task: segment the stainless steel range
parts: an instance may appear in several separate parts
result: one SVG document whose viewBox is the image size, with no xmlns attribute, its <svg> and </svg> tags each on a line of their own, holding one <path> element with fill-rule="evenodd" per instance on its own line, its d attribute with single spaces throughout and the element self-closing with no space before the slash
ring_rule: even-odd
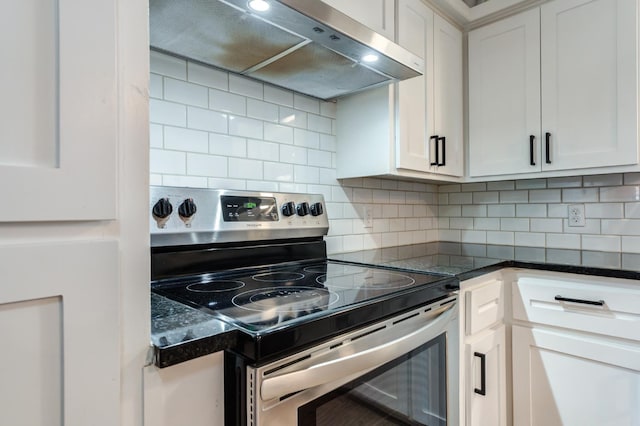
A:
<svg viewBox="0 0 640 426">
<path fill-rule="evenodd" d="M 355 419 L 369 419 L 395 425 L 456 424 L 457 406 L 457 382 L 457 281 L 452 278 L 327 259 L 324 237 L 329 229 L 323 195 L 151 187 L 152 291 L 209 313 L 239 329 L 237 344 L 225 354 L 225 419 L 227 425 L 341 425 Z"/>
</svg>

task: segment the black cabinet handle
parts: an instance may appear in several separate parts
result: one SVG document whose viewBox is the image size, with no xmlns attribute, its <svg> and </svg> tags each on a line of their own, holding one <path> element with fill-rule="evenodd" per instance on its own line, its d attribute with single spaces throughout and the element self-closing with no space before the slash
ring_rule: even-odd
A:
<svg viewBox="0 0 640 426">
<path fill-rule="evenodd" d="M 438 146 L 438 142 L 439 138 L 438 135 L 434 135 L 430 137 L 429 142 L 429 147 L 431 147 L 431 141 L 434 140 L 435 142 L 435 160 L 430 163 L 431 166 L 437 166 L 439 165 Z"/>
<path fill-rule="evenodd" d="M 445 166 L 446 164 L 446 137 L 442 136 L 444 137 L 438 137 L 437 140 L 442 142 L 442 162 L 438 162 L 437 166 Z M 438 157 L 436 155 L 436 162 Z"/>
<path fill-rule="evenodd" d="M 546 162 L 547 164 L 551 164 L 550 153 L 550 143 L 551 133 L 547 132 L 546 132 L 545 136 L 546 154 Z"/>
<path fill-rule="evenodd" d="M 603 306 L 605 304 L 604 300 L 588 300 L 580 299 L 568 298 L 558 295 L 553 298 L 557 301 L 561 301 L 568 302 L 583 304 L 599 306 Z"/>
<path fill-rule="evenodd" d="M 486 394 L 486 354 L 483 354 L 479 352 L 474 352 L 474 356 L 480 358 L 481 368 L 481 385 L 480 389 L 476 388 L 474 390 L 475 393 L 485 396 Z"/>
<path fill-rule="evenodd" d="M 530 164 L 531 166 L 535 166 L 536 165 L 534 155 L 535 137 L 534 135 L 530 135 L 529 139 L 530 145 Z"/>
</svg>

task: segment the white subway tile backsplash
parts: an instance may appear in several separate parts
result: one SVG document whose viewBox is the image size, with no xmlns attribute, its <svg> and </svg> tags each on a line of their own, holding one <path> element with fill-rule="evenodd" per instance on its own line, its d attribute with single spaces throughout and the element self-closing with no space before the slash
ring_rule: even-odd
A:
<svg viewBox="0 0 640 426">
<path fill-rule="evenodd" d="M 194 83 L 211 88 L 213 88 L 228 91 L 229 83 L 228 73 L 223 71 L 202 65 L 191 62 L 187 62 L 188 81 Z"/>
<path fill-rule="evenodd" d="M 236 158 L 228 158 L 229 170 L 228 176 L 234 178 L 239 178 L 251 180 L 259 180 L 263 179 L 263 165 L 261 161 Z"/>
<path fill-rule="evenodd" d="M 155 174 L 151 173 L 149 179 L 149 184 L 153 186 L 160 185 L 162 185 L 163 176 L 159 174 Z"/>
<path fill-rule="evenodd" d="M 546 258 L 553 261 L 555 263 L 562 264 L 579 265 L 581 262 L 581 251 L 574 249 L 562 249 L 548 248 L 546 251 Z"/>
<path fill-rule="evenodd" d="M 303 183 L 307 183 L 316 184 L 320 183 L 319 176 L 319 169 L 316 167 L 303 166 L 299 165 L 294 165 L 294 181 Z"/>
<path fill-rule="evenodd" d="M 193 152 L 207 153 L 209 150 L 209 137 L 207 132 L 182 128 L 168 126 L 164 126 L 164 148 L 166 149 Z"/>
<path fill-rule="evenodd" d="M 247 142 L 245 138 L 214 133 L 209 133 L 209 153 L 217 155 L 224 155 L 232 157 L 247 157 Z"/>
<path fill-rule="evenodd" d="M 263 121 L 237 116 L 229 116 L 229 134 L 239 136 L 256 139 L 263 139 Z"/>
<path fill-rule="evenodd" d="M 599 188 L 578 188 L 574 189 L 562 189 L 562 200 L 564 203 L 587 202 L 595 202 L 599 201 Z"/>
<path fill-rule="evenodd" d="M 640 254 L 640 173 L 636 173 L 438 185 L 424 182 L 379 178 L 336 179 L 336 103 L 322 101 L 266 84 L 156 52 L 152 54 L 152 72 L 150 76 L 150 151 L 151 182 L 155 184 L 268 191 L 324 193 L 330 222 L 330 234 L 326 239 L 329 253 L 439 240 L 468 243 L 483 249 L 475 264 L 480 266 L 496 259 L 553 259 L 557 262 L 580 260 L 580 249 L 606 252 L 587 256 L 592 265 L 615 265 L 618 258 L 629 263 L 631 259 L 618 256 L 619 251 Z M 586 227 L 568 227 L 568 204 L 585 204 Z M 373 208 L 374 228 L 365 228 L 363 218 L 366 204 Z M 455 264 L 469 262 L 468 254 L 453 253 L 447 260 Z"/>
<path fill-rule="evenodd" d="M 228 129 L 227 120 L 227 115 L 222 113 L 205 109 L 194 107 L 187 107 L 187 127 L 193 129 L 202 130 L 220 133 L 227 133 Z"/>
<path fill-rule="evenodd" d="M 276 124 L 268 123 L 264 123 L 264 139 L 270 141 L 289 144 L 293 144 L 294 139 L 294 135 L 293 128 L 286 126 Z"/>
<path fill-rule="evenodd" d="M 279 109 L 277 105 L 270 103 L 250 98 L 246 100 L 247 108 L 246 113 L 248 117 L 257 119 L 269 122 L 278 122 L 279 118 Z"/>
<path fill-rule="evenodd" d="M 164 139 L 163 132 L 163 126 L 156 124 L 150 124 L 150 148 L 162 148 Z"/>
<path fill-rule="evenodd" d="M 149 118 L 151 123 L 177 126 L 184 127 L 186 126 L 187 108 L 185 105 L 154 99 L 149 99 Z"/>
<path fill-rule="evenodd" d="M 221 177 L 227 177 L 227 158 L 220 156 L 200 154 L 195 154 L 187 153 L 187 174 L 194 176 Z"/>
<path fill-rule="evenodd" d="M 151 74 L 149 84 L 149 96 L 152 98 L 162 99 L 164 94 L 163 83 L 163 77 L 159 75 L 155 74 Z"/>
<path fill-rule="evenodd" d="M 243 116 L 247 114 L 247 97 L 242 96 L 224 91 L 213 89 L 209 89 L 209 102 L 208 107 L 213 110 L 230 113 L 231 114 Z"/>
<path fill-rule="evenodd" d="M 186 153 L 181 152 L 158 150 L 160 149 L 150 149 L 150 173 L 186 175 Z"/>
<path fill-rule="evenodd" d="M 621 258 L 619 253 L 597 252 L 592 252 L 586 251 L 582 253 L 582 265 L 591 267 L 612 268 L 621 268 Z"/>
<path fill-rule="evenodd" d="M 585 206 L 585 217 L 590 218 L 608 218 L 612 219 L 617 218 L 624 218 L 624 205 L 621 203 L 586 203 Z"/>
<path fill-rule="evenodd" d="M 264 101 L 271 102 L 280 105 L 289 107 L 293 107 L 293 93 L 292 91 L 264 84 Z"/>
<path fill-rule="evenodd" d="M 162 181 L 162 185 L 167 186 L 192 187 L 207 187 L 207 178 L 205 177 L 186 176 L 168 175 L 164 175 Z"/>
<path fill-rule="evenodd" d="M 621 248 L 621 237 L 617 236 L 593 235 L 582 235 L 582 247 L 584 250 L 603 251 L 619 252 Z"/>
<path fill-rule="evenodd" d="M 246 189 L 246 181 L 242 180 L 223 178 L 208 178 L 207 184 L 209 188 L 218 189 L 244 190 Z"/>
<path fill-rule="evenodd" d="M 320 101 L 316 99 L 302 94 L 294 93 L 294 108 L 305 111 L 315 114 L 320 114 Z"/>
<path fill-rule="evenodd" d="M 179 79 L 186 80 L 187 74 L 187 64 L 185 60 L 181 59 L 152 50 L 150 53 L 150 72 Z"/>
<path fill-rule="evenodd" d="M 290 108 L 283 107 L 279 107 L 279 120 L 280 124 L 291 126 L 293 127 L 307 129 L 307 113 L 297 110 Z"/>
<path fill-rule="evenodd" d="M 229 74 L 229 91 L 234 93 L 252 98 L 263 99 L 264 95 L 264 84 L 251 79 L 234 74 Z"/>
<path fill-rule="evenodd" d="M 247 142 L 247 157 L 251 159 L 256 159 L 268 161 L 279 161 L 280 145 L 276 143 L 261 141 L 263 140 L 257 140 L 249 139 Z"/>
<path fill-rule="evenodd" d="M 629 202 L 636 201 L 640 201 L 640 185 L 629 186 L 607 187 L 600 188 L 600 200 L 604 202 L 616 201 Z"/>
<path fill-rule="evenodd" d="M 553 248 L 574 249 L 579 250 L 581 247 L 581 239 L 580 235 L 555 234 L 551 233 L 546 235 L 546 246 L 549 248 Z"/>
<path fill-rule="evenodd" d="M 320 145 L 320 136 L 318 133 L 302 129 L 295 128 L 294 131 L 294 144 L 300 146 L 309 148 L 318 149 Z"/>
<path fill-rule="evenodd" d="M 206 87 L 199 85 L 166 77 L 164 79 L 164 99 L 170 101 L 183 104 L 206 108 L 208 105 L 208 91 Z"/>
</svg>

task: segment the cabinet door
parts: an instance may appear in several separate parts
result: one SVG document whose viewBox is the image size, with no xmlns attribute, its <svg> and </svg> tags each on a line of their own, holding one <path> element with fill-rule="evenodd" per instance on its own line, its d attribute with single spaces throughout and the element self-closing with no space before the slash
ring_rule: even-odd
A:
<svg viewBox="0 0 640 426">
<path fill-rule="evenodd" d="M 466 426 L 506 426 L 507 411 L 506 400 L 506 359 L 505 336 L 505 326 L 503 325 L 488 333 L 483 333 L 480 338 L 467 345 L 467 376 L 465 393 L 467 410 L 466 421 Z M 482 390 L 482 366 L 484 362 L 484 388 Z M 475 391 L 484 391 L 484 395 Z"/>
<path fill-rule="evenodd" d="M 535 328 L 512 326 L 513 346 L 514 424 L 519 426 L 532 425 L 548 426 L 573 425 L 627 426 L 640 425 L 640 344 L 624 341 L 616 341 L 606 338 L 598 338 Z"/>
<path fill-rule="evenodd" d="M 463 119 L 462 32 L 453 26 L 438 15 L 434 15 L 434 31 L 433 36 L 434 50 L 434 62 L 433 66 L 434 84 L 433 88 L 434 104 L 435 133 L 442 139 L 438 140 L 439 158 L 439 163 L 444 165 L 436 167 L 436 172 L 449 175 L 460 176 L 464 175 L 463 130 Z"/>
<path fill-rule="evenodd" d="M 429 142 L 428 135 L 435 135 L 434 118 L 434 76 L 432 71 L 434 66 L 433 37 L 434 13 L 419 0 L 408 0 L 400 2 L 398 12 L 398 43 L 413 53 L 425 59 L 425 74 L 398 83 L 398 98 L 397 102 L 398 118 L 398 131 L 396 155 L 396 168 L 428 172 L 432 169 L 430 164 L 435 151 L 435 141 Z"/>
<path fill-rule="evenodd" d="M 637 164 L 637 38 L 636 34 L 637 4 L 636 0 L 557 0 L 541 6 L 542 92 L 542 134 L 550 133 L 550 163 L 543 162 L 543 170 L 556 170 L 633 164 Z"/>
<path fill-rule="evenodd" d="M 321 0 L 324 2 L 377 32 L 391 40 L 395 40 L 394 28 L 395 0 Z"/>
<path fill-rule="evenodd" d="M 540 171 L 540 38 L 539 9 L 533 9 L 470 32 L 468 37 L 469 101 L 469 176 L 487 176 Z"/>
<path fill-rule="evenodd" d="M 90 1 L 72 1 L 46 2 L 24 0 L 5 10 L 0 18 L 2 39 L 15 41 L 0 45 L 0 55 L 3 59 L 3 77 L 0 81 L 2 104 L 0 111 L 0 176 L 3 204 L 12 207 L 0 209 L 0 222 L 41 221 L 98 220 L 115 218 L 116 158 L 116 72 L 115 57 L 116 39 L 115 6 L 112 2 Z"/>
</svg>

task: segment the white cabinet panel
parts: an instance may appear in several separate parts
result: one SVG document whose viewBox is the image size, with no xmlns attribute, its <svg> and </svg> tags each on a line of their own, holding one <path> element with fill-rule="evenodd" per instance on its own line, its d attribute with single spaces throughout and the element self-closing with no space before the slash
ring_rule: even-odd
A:
<svg viewBox="0 0 640 426">
<path fill-rule="evenodd" d="M 0 18 L 0 33 L 3 40 L 20 40 L 20 43 L 2 43 L 0 55 L 7 60 L 3 62 L 3 77 L 0 86 L 3 96 L 0 114 L 0 136 L 3 142 L 0 151 L 0 181 L 7 183 L 3 187 L 3 203 L 20 207 L 0 209 L 0 222 L 111 219 L 115 217 L 116 159 L 116 39 L 115 2 L 64 0 L 46 3 L 29 0 L 7 9 Z"/>
<path fill-rule="evenodd" d="M 532 425 L 547 426 L 574 425 L 629 426 L 640 424 L 640 347 L 637 343 L 615 342 L 603 339 L 594 339 L 573 334 L 519 326 L 513 326 L 513 370 L 514 390 L 514 424 L 520 426 Z"/>
<path fill-rule="evenodd" d="M 486 284 L 465 292 L 465 323 L 466 335 L 472 335 L 489 327 L 499 322 L 502 322 L 504 318 L 504 303 L 503 281 L 495 279 L 490 281 Z"/>
<path fill-rule="evenodd" d="M 540 45 L 539 9 L 534 9 L 469 32 L 469 176 L 481 176 L 519 173 L 540 170 Z M 533 135 L 533 165 L 530 157 L 531 137 Z"/>
<path fill-rule="evenodd" d="M 543 163 L 544 170 L 554 170 L 632 164 L 637 164 L 637 71 L 636 0 L 557 0 L 541 6 L 541 48 L 543 52 L 541 66 L 542 88 L 542 133 L 550 133 L 550 163 Z"/>
<path fill-rule="evenodd" d="M 471 177 L 511 175 L 638 164 L 637 117 L 638 82 L 637 67 L 637 3 L 633 0 L 554 0 L 537 8 L 469 32 L 469 172 Z"/>
<path fill-rule="evenodd" d="M 391 40 L 395 39 L 394 28 L 395 0 L 321 0 L 324 2 L 377 32 Z"/>
<path fill-rule="evenodd" d="M 481 334 L 479 338 L 466 345 L 468 371 L 465 392 L 467 396 L 466 404 L 466 426 L 507 426 L 506 385 L 506 355 L 505 326 L 501 325 L 497 329 Z M 484 362 L 484 384 L 482 380 Z"/>
<path fill-rule="evenodd" d="M 224 379 L 223 352 L 218 352 L 213 354 L 191 360 L 177 365 L 162 369 L 152 366 L 146 367 L 144 371 L 144 425 L 149 426 L 181 426 L 187 424 L 191 426 L 224 425 Z"/>
<path fill-rule="evenodd" d="M 3 367 L 3 379 L 0 383 L 0 397 L 4 407 L 0 412 L 0 425 L 23 425 L 27 424 L 112 426 L 120 423 L 120 339 L 118 245 L 112 241 L 67 243 L 28 245 L 30 244 L 0 246 L 0 270 L 3 274 L 0 289 L 0 339 L 4 345 L 0 355 L 0 363 Z M 38 421 L 39 416 L 47 417 L 42 421 Z"/>
</svg>

